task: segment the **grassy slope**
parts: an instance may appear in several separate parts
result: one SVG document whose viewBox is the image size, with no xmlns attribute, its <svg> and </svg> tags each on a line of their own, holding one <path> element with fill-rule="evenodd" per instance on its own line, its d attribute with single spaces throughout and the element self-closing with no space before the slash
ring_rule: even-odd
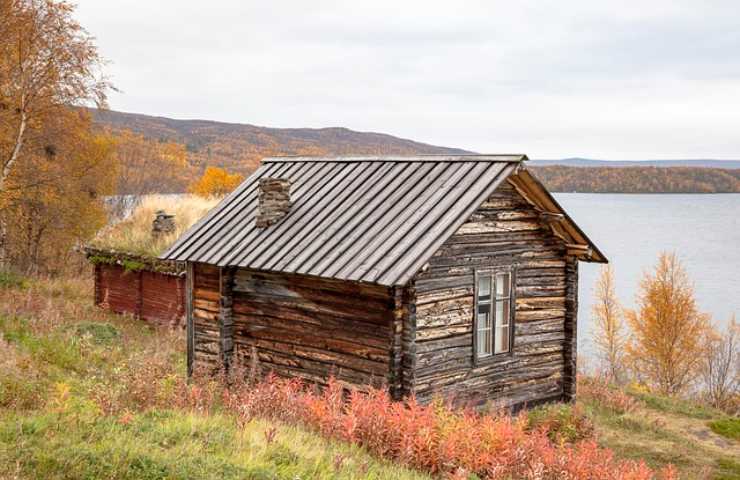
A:
<svg viewBox="0 0 740 480">
<path fill-rule="evenodd" d="M 599 444 L 612 450 L 620 457 L 645 460 L 651 467 L 671 463 L 677 467 L 684 478 L 740 479 L 740 441 L 721 436 L 712 431 L 711 425 L 715 422 L 722 424 L 733 423 L 738 419 L 730 419 L 721 412 L 685 401 L 663 397 L 644 392 L 627 389 L 626 393 L 637 401 L 635 409 L 623 414 L 592 401 L 581 399 L 580 404 L 593 420 Z"/>
<path fill-rule="evenodd" d="M 151 408 L 135 408 L 136 400 L 153 394 L 146 389 L 154 384 L 154 395 L 167 388 L 168 380 L 184 373 L 181 333 L 158 333 L 133 320 L 101 312 L 90 305 L 89 280 L 14 283 L 0 277 L 0 393 L 0 478 L 394 478 L 407 479 L 428 477 L 372 459 L 360 449 L 325 440 L 307 431 L 266 421 L 253 421 L 241 427 L 223 413 L 184 409 L 153 403 Z M 673 462 L 686 478 L 740 479 L 740 442 L 715 434 L 708 425 L 719 420 L 729 427 L 723 414 L 691 404 L 634 391 L 629 394 L 638 400 L 635 410 L 622 414 L 600 402 L 583 398 L 579 404 L 594 422 L 599 443 L 614 450 L 619 457 L 644 458 L 654 467 Z M 101 392 L 114 392 L 128 400 L 104 416 L 99 404 Z"/>
<path fill-rule="evenodd" d="M 133 320 L 101 312 L 90 305 L 89 281 L 31 282 L 30 286 L 4 286 L 0 279 L 0 478 L 109 478 L 113 479 L 188 478 L 288 479 L 331 478 L 421 479 L 427 476 L 373 459 L 359 448 L 328 441 L 316 435 L 294 427 L 256 420 L 242 426 L 219 412 L 190 411 L 158 405 L 150 409 L 120 409 L 111 415 L 104 415 L 95 400 L 103 392 L 114 391 L 119 385 L 128 392 L 119 392 L 128 398 L 145 397 L 148 382 L 166 388 L 168 377 L 184 374 L 181 333 L 163 335 Z"/>
</svg>

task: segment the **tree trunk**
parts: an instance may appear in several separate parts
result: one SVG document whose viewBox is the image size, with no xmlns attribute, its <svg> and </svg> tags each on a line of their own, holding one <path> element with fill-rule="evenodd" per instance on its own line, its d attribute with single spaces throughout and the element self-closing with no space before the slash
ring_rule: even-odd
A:
<svg viewBox="0 0 740 480">
<path fill-rule="evenodd" d="M 27 126 L 27 119 L 25 109 L 25 98 L 22 98 L 21 117 L 15 144 L 9 158 L 3 164 L 2 174 L 0 176 L 0 201 L 5 189 L 5 184 L 7 179 L 10 175 L 11 171 L 19 156 L 24 142 L 24 137 Z M 7 225 L 6 220 L 2 214 L 2 209 L 0 209 L 0 269 L 4 269 L 8 267 L 7 254 Z"/>
<path fill-rule="evenodd" d="M 13 167 L 17 160 L 24 142 L 24 137 L 27 124 L 27 118 L 22 106 L 21 111 L 21 118 L 16 139 L 15 144 L 9 158 L 4 163 L 2 173 L 0 177 L 0 194 L 4 193 L 5 183 L 11 172 Z"/>
</svg>

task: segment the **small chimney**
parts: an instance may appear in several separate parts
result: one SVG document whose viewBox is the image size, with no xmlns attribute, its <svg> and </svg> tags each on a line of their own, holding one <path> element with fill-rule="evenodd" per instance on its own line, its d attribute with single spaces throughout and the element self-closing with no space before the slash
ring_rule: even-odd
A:
<svg viewBox="0 0 740 480">
<path fill-rule="evenodd" d="M 158 210 L 155 214 L 156 216 L 152 224 L 152 236 L 156 241 L 160 236 L 175 232 L 175 224 L 174 215 L 167 214 L 164 210 Z"/>
<path fill-rule="evenodd" d="M 259 180 L 258 210 L 255 221 L 256 226 L 260 228 L 264 228 L 276 223 L 289 212 L 292 204 L 290 198 L 290 193 L 291 181 L 286 179 L 267 177 Z"/>
</svg>

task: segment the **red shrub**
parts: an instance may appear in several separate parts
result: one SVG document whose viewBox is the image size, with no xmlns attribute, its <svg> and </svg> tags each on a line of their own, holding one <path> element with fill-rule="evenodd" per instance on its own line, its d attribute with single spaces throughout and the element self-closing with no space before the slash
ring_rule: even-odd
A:
<svg viewBox="0 0 740 480">
<path fill-rule="evenodd" d="M 615 460 L 610 450 L 599 448 L 593 440 L 556 444 L 548 438 L 546 429 L 530 430 L 526 414 L 515 417 L 508 415 L 480 415 L 471 411 L 461 411 L 441 402 L 421 406 L 414 398 L 394 403 L 384 389 L 372 389 L 366 393 L 346 389 L 333 378 L 321 393 L 296 381 L 269 376 L 257 385 L 234 385 L 224 393 L 224 404 L 238 414 L 243 422 L 255 417 L 266 417 L 303 425 L 328 437 L 361 445 L 374 455 L 418 469 L 452 478 L 466 478 L 470 473 L 488 479 L 602 479 L 623 480 L 674 479 L 678 476 L 671 466 L 657 473 L 641 462 Z"/>
<path fill-rule="evenodd" d="M 608 380 L 604 377 L 597 376 L 591 377 L 578 375 L 578 386 L 579 398 L 583 400 L 592 402 L 600 407 L 608 409 L 618 413 L 624 413 L 633 411 L 637 406 L 638 402 L 627 394 L 622 390 L 610 384 Z"/>
</svg>

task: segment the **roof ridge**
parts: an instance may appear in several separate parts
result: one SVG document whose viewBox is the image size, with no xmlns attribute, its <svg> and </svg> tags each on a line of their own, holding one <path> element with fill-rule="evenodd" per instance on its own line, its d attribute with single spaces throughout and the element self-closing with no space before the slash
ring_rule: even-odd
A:
<svg viewBox="0 0 740 480">
<path fill-rule="evenodd" d="M 527 156 L 523 154 L 415 154 L 411 155 L 363 155 L 307 156 L 300 155 L 267 157 L 262 160 L 262 163 L 314 162 L 371 162 L 375 161 L 380 162 L 514 162 L 516 163 L 528 160 Z"/>
</svg>

